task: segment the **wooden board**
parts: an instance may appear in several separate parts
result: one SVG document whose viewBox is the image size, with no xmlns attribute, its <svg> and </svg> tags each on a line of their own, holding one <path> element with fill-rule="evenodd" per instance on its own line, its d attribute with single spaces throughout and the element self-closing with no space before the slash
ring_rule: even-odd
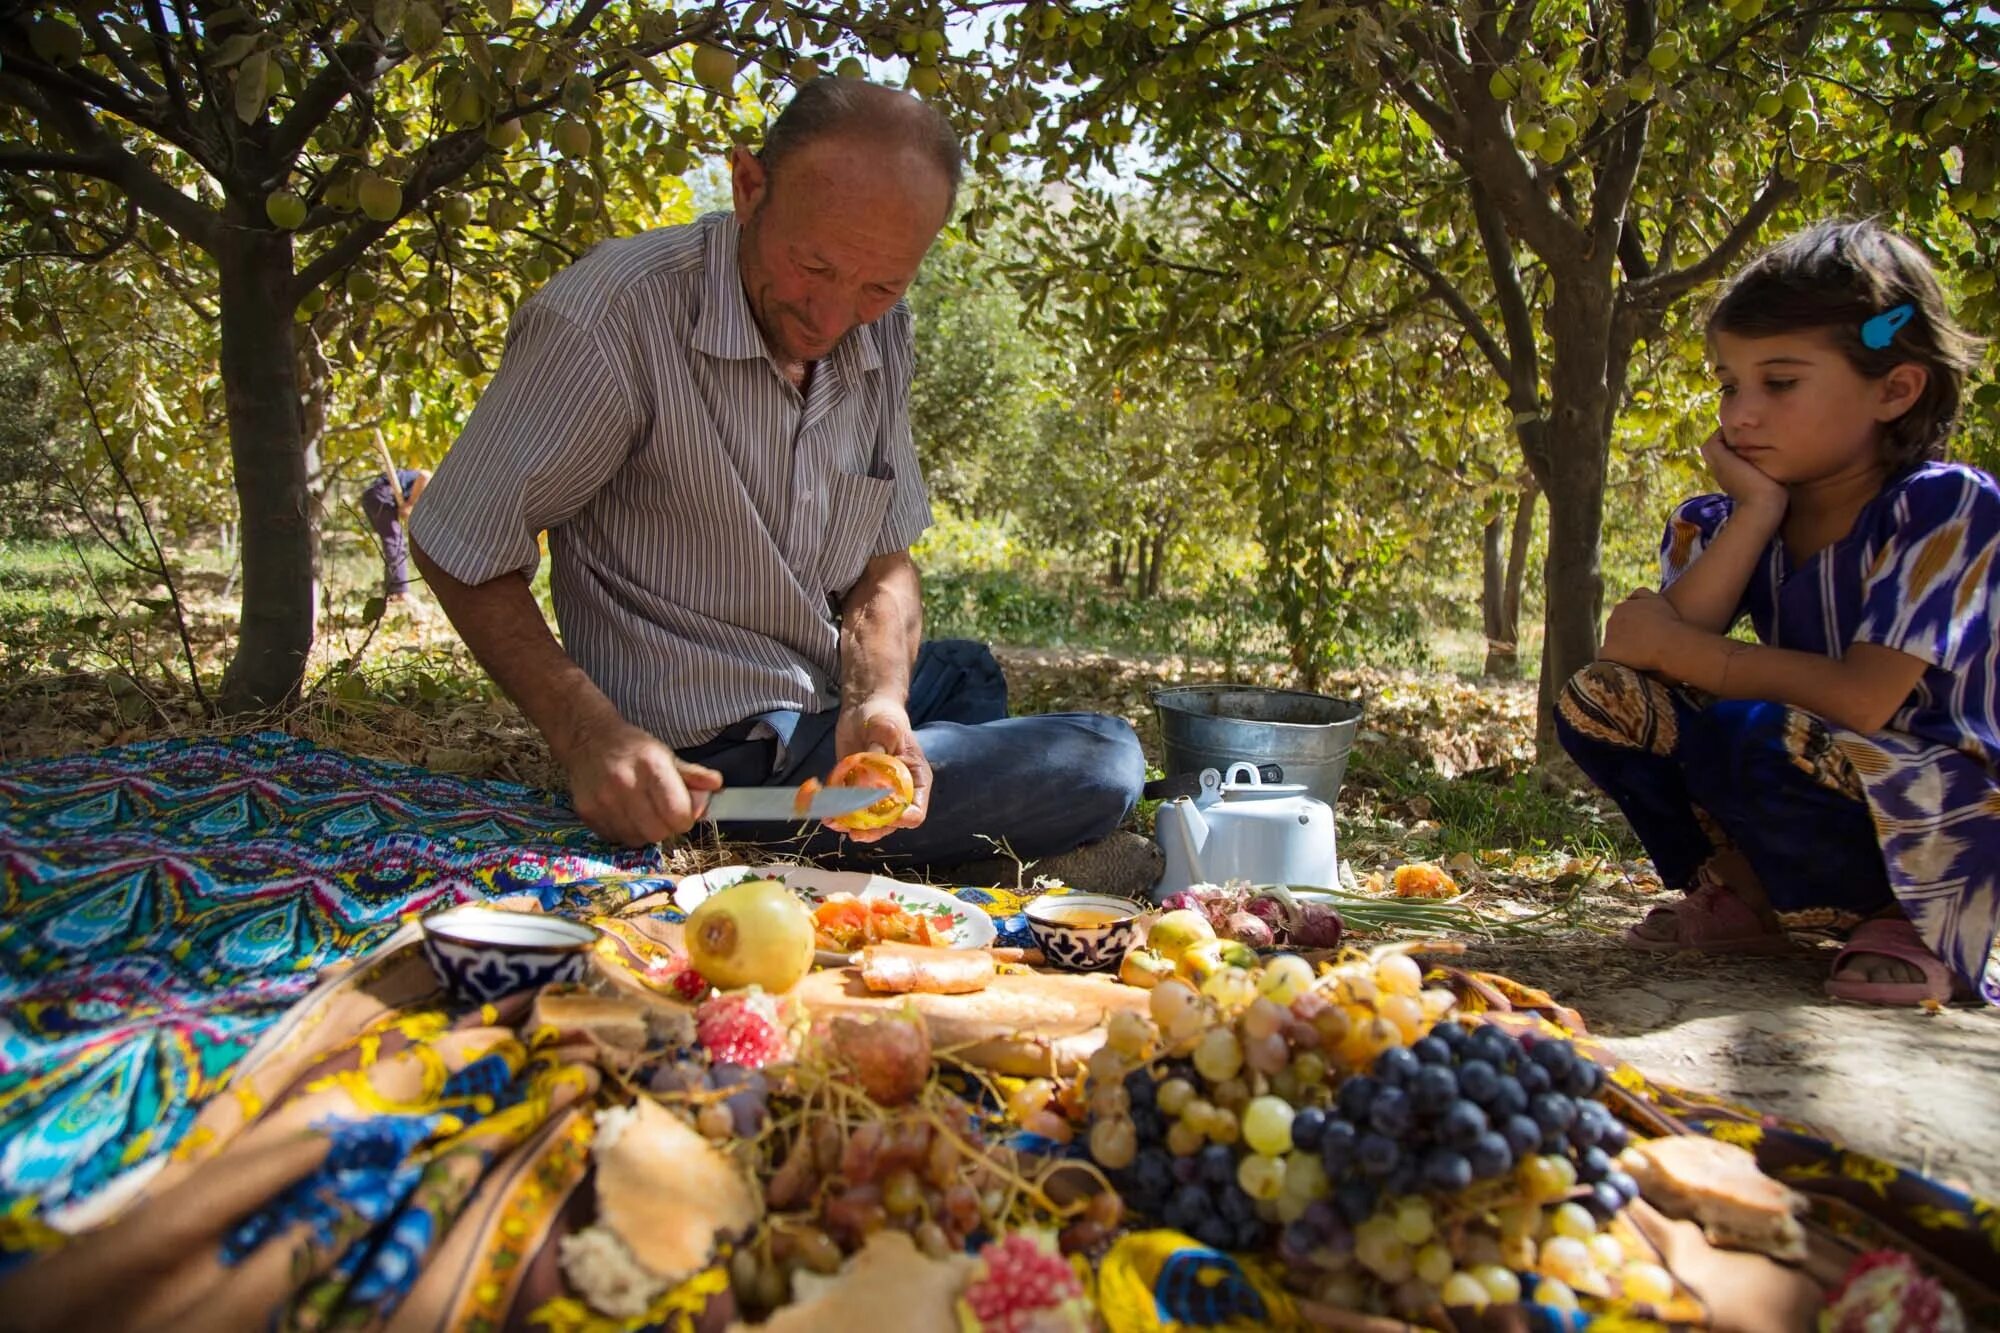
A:
<svg viewBox="0 0 2000 1333">
<path fill-rule="evenodd" d="M 1106 975 L 1029 972 L 999 974 L 987 989 L 967 994 L 878 995 L 867 990 L 856 968 L 816 970 L 789 994 L 807 1006 L 816 1019 L 841 1014 L 897 1013 L 907 1002 L 925 1017 L 934 1048 L 968 1064 L 1008 1074 L 1034 1075 L 1083 1063 L 1103 1042 L 1105 1020 L 1118 1009 L 1146 1010 L 1149 992 L 1122 984 Z"/>
</svg>

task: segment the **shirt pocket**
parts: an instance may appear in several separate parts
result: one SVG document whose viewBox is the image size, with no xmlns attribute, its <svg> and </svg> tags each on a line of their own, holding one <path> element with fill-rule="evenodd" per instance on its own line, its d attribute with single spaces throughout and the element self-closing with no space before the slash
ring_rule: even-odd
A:
<svg viewBox="0 0 2000 1333">
<path fill-rule="evenodd" d="M 831 595 L 842 595 L 853 586 L 872 554 L 895 489 L 895 478 L 834 472 L 828 480 L 826 525 L 819 564 L 820 586 Z"/>
</svg>

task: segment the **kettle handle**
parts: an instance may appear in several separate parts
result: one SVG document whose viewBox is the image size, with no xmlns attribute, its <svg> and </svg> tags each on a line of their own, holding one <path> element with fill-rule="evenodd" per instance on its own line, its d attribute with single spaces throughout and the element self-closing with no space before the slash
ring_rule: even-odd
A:
<svg viewBox="0 0 2000 1333">
<path fill-rule="evenodd" d="M 1203 791 L 1200 772 L 1184 772 L 1148 781 L 1144 786 L 1142 793 L 1143 799 L 1165 801 L 1183 796 L 1198 797 Z M 1264 785 L 1277 784 L 1285 781 L 1284 772 L 1280 765 L 1266 762 L 1256 767 Z"/>
<path fill-rule="evenodd" d="M 1239 761 L 1230 765 L 1227 771 L 1227 782 L 1232 785 L 1248 785 L 1252 786 L 1263 785 L 1259 768 L 1255 765 L 1246 761 Z"/>
</svg>

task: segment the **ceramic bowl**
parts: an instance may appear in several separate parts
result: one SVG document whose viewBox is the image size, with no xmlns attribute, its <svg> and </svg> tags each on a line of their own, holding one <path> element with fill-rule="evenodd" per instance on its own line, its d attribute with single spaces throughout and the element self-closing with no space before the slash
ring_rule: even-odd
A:
<svg viewBox="0 0 2000 1333">
<path fill-rule="evenodd" d="M 423 918 L 423 953 L 443 985 L 457 996 L 485 1004 L 514 992 L 559 983 L 576 983 L 584 980 L 590 949 L 598 937 L 597 928 L 561 918 L 464 904 Z"/>
<path fill-rule="evenodd" d="M 1141 940 L 1140 916 L 1146 906 L 1128 898 L 1089 894 L 1064 894 L 1037 898 L 1024 909 L 1030 931 L 1049 965 L 1069 971 L 1095 971 L 1117 968 L 1126 952 Z M 1085 923 L 1098 917 L 1096 925 Z M 1101 920 L 1108 913 L 1112 919 Z"/>
</svg>

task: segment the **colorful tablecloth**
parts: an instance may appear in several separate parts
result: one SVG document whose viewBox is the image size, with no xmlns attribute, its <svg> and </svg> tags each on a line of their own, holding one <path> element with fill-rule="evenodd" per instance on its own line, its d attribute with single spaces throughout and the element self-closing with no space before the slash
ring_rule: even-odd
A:
<svg viewBox="0 0 2000 1333">
<path fill-rule="evenodd" d="M 660 908 L 669 884 L 655 853 L 614 850 L 593 837 L 558 799 L 509 784 L 449 778 L 270 735 L 158 742 L 0 770 L 0 1268 L 65 1244 L 62 1232 L 110 1218 L 114 1229 L 64 1251 L 66 1289 L 118 1283 L 149 1263 L 152 1326 L 172 1326 L 183 1308 L 305 1327 L 499 1327 L 528 1315 L 553 1328 L 598 1324 L 559 1288 L 550 1255 L 585 1169 L 598 1074 L 587 1058 L 537 1048 L 516 1005 L 469 1012 L 439 996 L 404 917 L 443 902 L 509 897 L 583 919 Z M 1654 1084 L 1622 1065 L 1613 1074 L 1627 1119 L 1665 1133 L 1692 1128 L 1753 1147 L 1766 1169 L 1810 1197 L 1818 1229 L 1860 1247 L 1889 1243 L 1916 1252 L 1969 1299 L 1975 1326 L 2000 1326 L 1990 1275 L 2000 1254 L 2000 1210 L 1888 1163 L 1846 1150 L 1804 1127 Z M 1496 1022 L 1551 1024 L 1588 1041 L 1582 1019 L 1539 992 L 1493 975 L 1454 974 L 1463 1006 Z M 717 1319 L 720 1269 L 672 1294 L 667 1326 L 701 1328 Z M 964 889 L 1009 936 L 1021 929 L 1017 895 Z M 241 1218 L 181 1236 L 172 1255 L 152 1254 L 185 1218 Z M 599 966 L 623 966 L 614 947 L 598 950 Z"/>
<path fill-rule="evenodd" d="M 309 991 L 322 968 L 359 956 L 383 941 L 405 915 L 450 903 L 530 891 L 551 911 L 606 905 L 657 889 L 658 853 L 612 849 L 579 823 L 566 803 L 516 785 L 441 776 L 413 766 L 357 758 L 276 732 L 240 738 L 155 741 L 0 770 L 0 1209 L 44 1213 L 81 1200 L 178 1143 L 201 1104 L 225 1086 L 231 1069 L 270 1024 Z"/>
</svg>

